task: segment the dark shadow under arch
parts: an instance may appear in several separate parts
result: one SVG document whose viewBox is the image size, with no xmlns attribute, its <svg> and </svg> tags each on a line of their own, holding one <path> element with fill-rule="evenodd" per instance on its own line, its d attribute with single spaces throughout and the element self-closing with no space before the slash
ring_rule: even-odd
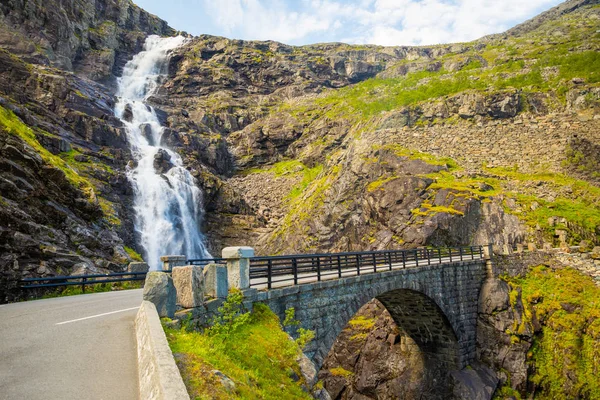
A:
<svg viewBox="0 0 600 400">
<path fill-rule="evenodd" d="M 415 342 L 421 351 L 431 360 L 437 363 L 443 364 L 443 369 L 450 370 L 460 369 L 459 358 L 459 344 L 457 336 L 448 319 L 435 301 L 428 296 L 420 292 L 408 289 L 397 289 L 382 294 L 376 297 L 386 308 L 398 326 L 406 332 Z"/>
</svg>

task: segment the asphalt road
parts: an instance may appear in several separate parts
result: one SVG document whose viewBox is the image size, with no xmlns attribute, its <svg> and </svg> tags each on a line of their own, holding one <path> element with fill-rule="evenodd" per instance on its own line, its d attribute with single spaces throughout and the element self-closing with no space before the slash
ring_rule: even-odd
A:
<svg viewBox="0 0 600 400">
<path fill-rule="evenodd" d="M 142 289 L 134 290 L 83 295 L 0 305 L 0 400 L 52 400 L 56 399 L 125 400 L 138 399 L 137 353 L 133 323 L 142 299 Z"/>
</svg>

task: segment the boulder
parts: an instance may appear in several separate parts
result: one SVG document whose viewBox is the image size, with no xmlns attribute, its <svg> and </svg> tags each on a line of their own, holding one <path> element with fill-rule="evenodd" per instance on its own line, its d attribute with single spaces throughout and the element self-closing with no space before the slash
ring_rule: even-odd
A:
<svg viewBox="0 0 600 400">
<path fill-rule="evenodd" d="M 300 368 L 301 373 L 309 390 L 314 386 L 318 379 L 317 376 L 317 371 L 314 365 L 308 357 L 303 353 L 301 353 L 296 360 Z"/>
<path fill-rule="evenodd" d="M 584 240 L 582 240 L 579 244 L 579 251 L 582 253 L 590 252 L 593 251 L 593 245 L 590 241 Z"/>
<path fill-rule="evenodd" d="M 174 166 L 171 161 L 171 157 L 167 151 L 163 149 L 159 149 L 155 155 L 153 165 L 156 172 L 160 174 L 164 174 L 170 170 Z"/>
<path fill-rule="evenodd" d="M 131 104 L 128 103 L 125 107 L 123 112 L 122 119 L 128 122 L 131 122 L 133 119 L 133 113 Z"/>
<path fill-rule="evenodd" d="M 144 262 L 130 262 L 127 269 L 128 272 L 137 273 L 148 272 L 149 268 L 148 264 Z"/>
<path fill-rule="evenodd" d="M 453 383 L 453 399 L 476 400 L 491 400 L 499 380 L 491 369 L 484 365 L 477 363 L 468 368 L 458 371 L 453 371 L 450 373 Z"/>
<path fill-rule="evenodd" d="M 204 296 L 204 281 L 203 268 L 200 266 L 173 267 L 172 274 L 173 283 L 175 287 L 177 295 L 177 302 L 181 307 L 188 308 L 193 308 L 201 306 L 203 304 Z"/>
<path fill-rule="evenodd" d="M 167 317 L 171 318 L 175 315 L 177 297 L 175 287 L 172 278 L 166 273 L 155 271 L 147 273 L 143 291 L 143 299 L 152 302 L 155 306 L 160 317 Z"/>
</svg>

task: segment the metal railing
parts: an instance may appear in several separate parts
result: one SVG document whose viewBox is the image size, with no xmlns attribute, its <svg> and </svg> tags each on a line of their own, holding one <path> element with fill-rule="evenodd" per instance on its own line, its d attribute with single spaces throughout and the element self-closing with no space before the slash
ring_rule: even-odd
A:
<svg viewBox="0 0 600 400">
<path fill-rule="evenodd" d="M 129 281 L 144 281 L 147 273 L 145 272 L 119 272 L 121 273 L 99 274 L 64 276 L 59 276 L 36 278 L 24 278 L 19 281 L 21 289 L 30 289 L 51 288 L 67 286 L 81 286 L 83 292 L 85 292 L 85 286 L 90 285 L 106 283 L 124 282 Z"/>
<path fill-rule="evenodd" d="M 146 276 L 147 272 L 114 272 L 116 273 L 64 276 L 58 276 L 34 278 L 25 278 L 18 280 L 19 289 L 34 289 L 51 288 L 71 286 L 81 286 L 82 292 L 85 292 L 85 286 L 106 283 L 111 283 L 133 281 L 144 281 Z M 217 258 L 213 259 L 202 259 L 188 260 L 188 265 L 206 265 L 210 263 L 217 263 L 222 264 L 226 263 L 226 259 Z M 159 272 L 172 272 L 169 270 L 159 270 Z"/>
<path fill-rule="evenodd" d="M 187 265 L 196 265 L 205 266 L 205 265 L 213 263 L 218 264 L 226 264 L 227 260 L 223 258 L 214 258 L 210 259 L 191 259 L 187 260 Z"/>
<path fill-rule="evenodd" d="M 467 247 L 454 247 L 429 249 L 425 248 L 402 250 L 335 253 L 329 254 L 309 254 L 281 256 L 250 257 L 250 286 L 271 288 L 275 286 L 285 286 L 344 277 L 427 265 L 449 263 L 456 261 L 483 259 L 483 246 L 469 246 Z"/>
</svg>

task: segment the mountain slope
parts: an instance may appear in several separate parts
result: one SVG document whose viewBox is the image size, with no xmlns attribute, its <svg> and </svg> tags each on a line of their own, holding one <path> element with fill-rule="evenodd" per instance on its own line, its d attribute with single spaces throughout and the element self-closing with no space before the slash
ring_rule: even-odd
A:
<svg viewBox="0 0 600 400">
<path fill-rule="evenodd" d="M 504 34 L 490 36 L 468 43 L 421 47 L 352 46 L 338 43 L 295 47 L 273 42 L 251 42 L 208 36 L 193 38 L 171 55 L 168 75 L 151 101 L 166 128 L 162 141 L 179 152 L 204 192 L 206 211 L 205 230 L 213 255 L 228 245 L 253 245 L 261 254 L 487 243 L 514 245 L 532 241 L 539 246 L 576 244 L 582 239 L 599 243 L 600 79 L 597 71 L 600 37 L 597 29 L 600 12 L 597 1 L 578 0 L 565 3 Z M 130 186 L 124 174 L 131 157 L 125 131 L 113 114 L 115 100 L 112 86 L 96 82 L 110 82 L 150 33 L 175 34 L 166 24 L 126 1 L 48 2 L 11 0 L 0 5 L 0 104 L 2 108 L 0 171 L 3 187 L 0 200 L 1 275 L 7 277 L 51 275 L 82 270 L 114 271 L 136 254 L 126 247 L 136 248 Z"/>
<path fill-rule="evenodd" d="M 171 76 L 154 102 L 168 111 L 172 145 L 181 148 L 191 165 L 205 165 L 201 178 L 208 196 L 208 229 L 215 250 L 226 243 L 252 243 L 263 253 L 343 250 L 407 246 L 488 243 L 515 245 L 527 241 L 558 246 L 599 239 L 598 166 L 600 77 L 596 67 L 599 62 L 598 2 L 570 1 L 502 35 L 494 35 L 467 44 L 424 47 L 396 47 L 329 45 L 291 47 L 272 42 L 244 42 L 212 37 L 199 37 L 177 51 L 171 63 Z M 223 158 L 215 149 L 229 148 L 234 159 Z M 236 208 L 240 194 L 244 199 L 244 207 Z"/>
</svg>

